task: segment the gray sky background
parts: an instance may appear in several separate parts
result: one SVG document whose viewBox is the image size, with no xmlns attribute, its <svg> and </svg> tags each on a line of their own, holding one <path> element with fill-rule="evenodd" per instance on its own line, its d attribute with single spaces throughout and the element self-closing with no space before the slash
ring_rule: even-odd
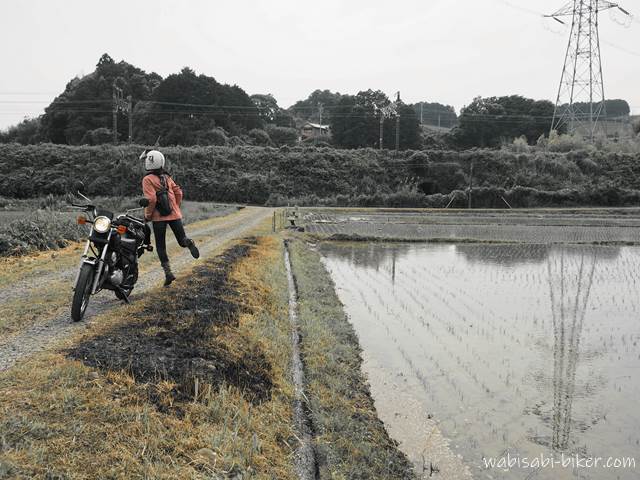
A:
<svg viewBox="0 0 640 480">
<path fill-rule="evenodd" d="M 60 92 L 71 78 L 92 72 L 102 53 L 165 76 L 187 66 L 225 83 L 237 84 L 249 93 L 272 93 L 284 108 L 318 88 L 352 94 L 367 88 L 380 89 L 390 96 L 399 90 L 405 102 L 434 101 L 454 105 L 457 111 L 477 96 L 517 94 L 554 101 L 569 33 L 558 24 L 538 17 L 535 12 L 553 12 L 567 0 L 400 0 L 393 2 L 374 0 L 327 0 L 311 2 L 288 0 L 183 1 L 153 0 L 96 2 L 89 0 L 3 0 L 0 10 L 0 129 L 37 114 Z M 638 16 L 628 26 L 620 25 L 621 15 L 601 14 L 602 55 L 607 98 L 626 98 L 635 114 L 640 114 L 640 1 L 622 0 L 621 4 Z"/>
</svg>

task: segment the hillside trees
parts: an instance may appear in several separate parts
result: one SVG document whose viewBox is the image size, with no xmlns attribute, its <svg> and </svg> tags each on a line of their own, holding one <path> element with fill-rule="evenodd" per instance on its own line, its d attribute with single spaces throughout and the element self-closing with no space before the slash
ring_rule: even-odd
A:
<svg viewBox="0 0 640 480">
<path fill-rule="evenodd" d="M 427 125 L 438 126 L 447 128 L 451 128 L 457 124 L 457 116 L 454 107 L 449 105 L 444 105 L 437 102 L 420 102 L 411 105 L 418 120 L 422 118 L 423 124 Z"/>
<path fill-rule="evenodd" d="M 137 99 L 143 100 L 148 99 L 153 91 L 161 82 L 161 77 L 154 73 L 148 74 L 142 70 L 123 61 L 116 63 L 108 54 L 104 54 L 100 59 L 94 72 L 81 78 L 75 78 L 68 83 L 64 92 L 60 95 L 46 108 L 41 120 L 40 135 L 43 139 L 54 143 L 71 144 L 88 143 L 86 135 L 98 128 L 111 128 L 112 108 L 112 87 L 114 83 L 124 90 L 124 96 L 131 95 Z M 126 117 L 120 116 L 118 137 L 127 139 L 127 126 Z"/>
<path fill-rule="evenodd" d="M 250 98 L 257 109 L 259 117 L 264 124 L 270 124 L 282 127 L 291 127 L 295 126 L 295 120 L 291 114 L 279 106 L 274 96 L 270 94 L 253 94 Z"/>
<path fill-rule="evenodd" d="M 381 90 L 370 90 L 360 91 L 356 96 L 343 95 L 337 106 L 333 108 L 330 117 L 330 125 L 334 144 L 340 147 L 347 148 L 379 147 L 380 113 L 379 109 L 390 105 L 390 100 Z M 417 148 L 420 142 L 419 125 L 413 108 L 400 102 L 397 106 L 397 111 L 400 116 L 400 149 L 406 149 Z M 396 117 L 384 118 L 383 127 L 383 147 L 390 149 L 395 148 Z"/>
<path fill-rule="evenodd" d="M 627 101 L 620 99 L 607 99 L 605 102 L 605 110 L 603 113 L 608 118 L 615 118 L 627 116 L 630 114 L 630 107 Z M 578 102 L 573 105 L 579 112 L 589 112 L 590 110 L 589 102 Z M 567 108 L 566 104 L 560 108 Z"/>
<path fill-rule="evenodd" d="M 296 117 L 304 121 L 310 121 L 319 123 L 319 105 L 321 105 L 325 111 L 332 111 L 334 107 L 338 105 L 343 96 L 337 92 L 332 92 L 329 90 L 323 90 L 317 89 L 310 94 L 306 99 L 298 101 L 287 110 Z"/>
<path fill-rule="evenodd" d="M 195 145 L 208 136 L 210 131 L 216 128 L 222 128 L 232 134 L 237 135 L 261 127 L 262 123 L 257 107 L 248 95 L 240 87 L 219 84 L 214 78 L 202 74 L 198 75 L 190 68 L 184 67 L 180 73 L 170 75 L 155 88 L 148 103 L 136 107 L 134 127 L 134 138 L 142 143 L 153 144 L 159 136 L 159 145 Z"/>
<path fill-rule="evenodd" d="M 551 102 L 543 100 L 535 100 L 516 95 L 500 97 L 476 97 L 471 104 L 462 109 L 459 119 L 459 125 L 452 133 L 455 143 L 462 147 L 498 147 L 503 140 L 512 140 L 523 135 L 531 145 L 542 135 L 548 133 L 555 106 Z"/>
<path fill-rule="evenodd" d="M 240 87 L 220 84 L 214 78 L 197 74 L 189 68 L 184 68 L 180 73 L 171 75 L 164 79 L 155 73 L 148 73 L 123 61 L 115 62 L 107 53 L 98 60 L 95 71 L 81 78 L 74 78 L 66 86 L 65 90 L 45 109 L 45 113 L 38 119 L 27 121 L 9 129 L 0 136 L 2 142 L 36 143 L 41 141 L 73 145 L 87 144 L 93 145 L 112 141 L 113 85 L 121 88 L 125 98 L 131 94 L 133 101 L 133 136 L 136 141 L 147 144 L 153 144 L 160 138 L 160 145 L 170 145 L 219 144 L 223 140 L 220 134 L 239 135 L 263 126 L 264 121 L 252 99 Z M 121 111 L 118 115 L 118 140 L 123 141 L 128 138 L 128 117 Z M 288 125 L 291 121 L 276 104 L 277 114 L 269 120 Z"/>
</svg>

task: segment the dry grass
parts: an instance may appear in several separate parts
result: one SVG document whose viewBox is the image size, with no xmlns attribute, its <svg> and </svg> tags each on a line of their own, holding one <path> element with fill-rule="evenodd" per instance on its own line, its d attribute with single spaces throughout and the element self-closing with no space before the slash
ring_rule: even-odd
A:
<svg viewBox="0 0 640 480">
<path fill-rule="evenodd" d="M 291 386 L 288 380 L 289 330 L 284 290 L 278 286 L 286 285 L 279 242 L 269 237 L 260 240 L 249 256 L 235 264 L 228 277 L 235 292 L 228 301 L 237 305 L 233 322 L 221 326 L 213 319 L 212 327 L 204 330 L 203 343 L 230 362 L 258 350 L 264 357 L 263 370 L 270 372 L 270 395 L 258 402 L 232 381 L 178 385 L 178 381 L 160 377 L 144 381 L 129 371 L 87 366 L 85 361 L 70 359 L 64 352 L 83 342 L 110 334 L 124 325 L 138 326 L 145 336 L 153 337 L 157 328 L 149 316 L 150 306 L 159 302 L 164 294 L 154 293 L 146 301 L 122 308 L 98 321 L 94 331 L 68 341 L 63 350 L 39 355 L 0 375 L 0 477 L 18 478 L 224 478 L 240 473 L 258 478 L 292 478 L 291 456 L 295 441 L 291 427 Z M 189 299 L 188 286 L 170 290 L 175 303 L 168 299 L 162 304 L 180 309 L 180 299 Z M 206 268 L 196 282 L 206 282 Z"/>
<path fill-rule="evenodd" d="M 315 443 L 321 479 L 399 479 L 414 478 L 412 468 L 406 457 L 398 450 L 396 442 L 390 439 L 377 415 L 367 382 L 362 373 L 360 351 L 356 334 L 348 321 L 335 291 L 333 282 L 321 263 L 319 255 L 308 248 L 299 240 L 291 243 L 292 265 L 298 287 L 302 358 L 305 368 L 310 412 L 315 435 Z"/>
</svg>

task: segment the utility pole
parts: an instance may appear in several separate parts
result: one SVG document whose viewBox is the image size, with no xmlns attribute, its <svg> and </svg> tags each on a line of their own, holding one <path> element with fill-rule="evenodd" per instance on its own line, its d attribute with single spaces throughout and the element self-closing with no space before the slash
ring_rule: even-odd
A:
<svg viewBox="0 0 640 480">
<path fill-rule="evenodd" d="M 545 16 L 565 25 L 561 17 L 571 17 L 571 30 L 567 48 L 550 131 L 557 131 L 566 126 L 569 133 L 586 133 L 592 143 L 594 139 L 600 117 L 606 118 L 605 99 L 599 36 L 599 12 L 616 8 L 626 15 L 631 15 L 616 3 L 605 0 L 572 0 L 552 14 Z"/>
<path fill-rule="evenodd" d="M 473 158 L 470 158 L 470 165 L 469 182 L 468 203 L 468 208 L 471 209 L 472 207 L 472 198 L 473 178 Z"/>
<path fill-rule="evenodd" d="M 114 82 L 112 91 L 113 101 L 112 121 L 113 143 L 117 145 L 118 137 L 117 130 L 118 110 L 117 106 L 118 102 L 117 95 L 117 88 Z"/>
<path fill-rule="evenodd" d="M 400 105 L 401 101 L 400 97 L 400 93 L 398 90 L 397 95 L 397 97 L 395 102 L 396 124 L 396 137 L 395 148 L 396 154 L 399 150 L 400 138 L 400 113 L 398 112 L 398 108 Z"/>
<path fill-rule="evenodd" d="M 384 120 L 385 116 L 383 111 L 384 110 L 380 109 L 380 114 L 379 135 L 379 149 L 382 150 L 383 148 L 383 140 Z"/>
<path fill-rule="evenodd" d="M 128 141 L 132 142 L 132 134 L 133 128 L 132 121 L 132 98 L 130 94 L 125 100 L 123 93 L 123 90 L 117 86 L 114 81 L 113 86 L 113 140 L 114 144 L 118 144 L 118 132 L 117 128 L 118 118 L 118 114 L 120 111 L 125 112 L 128 116 L 129 127 L 128 132 Z"/>
<path fill-rule="evenodd" d="M 319 102 L 318 101 L 319 119 L 319 130 L 318 134 L 314 136 L 314 144 L 317 144 L 317 140 L 319 135 L 321 135 L 322 131 L 322 124 L 323 108 L 323 104 Z"/>
<path fill-rule="evenodd" d="M 128 122 L 128 143 L 132 143 L 133 131 L 133 125 L 132 104 L 132 96 L 128 94 L 127 100 Z"/>
<path fill-rule="evenodd" d="M 421 102 L 420 107 L 420 125 L 423 125 L 423 110 L 424 102 Z"/>
</svg>

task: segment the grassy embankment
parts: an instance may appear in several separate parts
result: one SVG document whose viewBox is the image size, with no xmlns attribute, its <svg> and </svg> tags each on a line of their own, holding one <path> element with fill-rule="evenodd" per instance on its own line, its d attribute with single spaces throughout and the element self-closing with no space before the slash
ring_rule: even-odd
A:
<svg viewBox="0 0 640 480">
<path fill-rule="evenodd" d="M 476 149 L 461 151 L 432 150 L 392 152 L 387 150 L 363 149 L 345 150 L 322 147 L 163 147 L 172 171 L 191 199 L 275 205 L 390 207 L 461 207 L 466 205 L 466 192 L 471 184 L 474 207 L 503 208 L 505 198 L 513 207 L 580 206 L 620 206 L 637 205 L 640 201 L 640 149 L 624 149 L 622 144 L 615 144 L 615 151 L 578 144 L 568 144 L 558 149 L 522 146 L 498 150 Z M 29 198 L 50 194 L 59 195 L 67 193 L 76 179 L 84 179 L 90 196 L 114 194 L 136 195 L 142 173 L 138 157 L 143 146 L 89 146 L 0 144 L 0 191 L 10 197 Z"/>
<path fill-rule="evenodd" d="M 406 457 L 398 450 L 396 442 L 390 439 L 376 413 L 373 401 L 361 369 L 361 352 L 355 332 L 346 317 L 343 307 L 336 294 L 332 280 L 320 261 L 320 256 L 299 241 L 291 242 L 291 260 L 298 290 L 301 351 L 307 381 L 306 392 L 314 434 L 315 446 L 321 479 L 337 478 L 344 479 L 395 479 L 414 478 L 412 468 Z"/>
<path fill-rule="evenodd" d="M 224 254 L 196 269 L 191 279 L 179 281 L 177 288 L 152 292 L 147 299 L 100 318 L 91 331 L 68 340 L 55 352 L 37 355 L 0 375 L 0 477 L 23 478 L 210 478 L 252 474 L 259 478 L 292 478 L 291 455 L 296 442 L 291 426 L 292 391 L 289 379 L 290 347 L 286 284 L 280 242 L 273 237 L 260 238 L 255 246 L 249 240 L 228 249 Z"/>
</svg>

